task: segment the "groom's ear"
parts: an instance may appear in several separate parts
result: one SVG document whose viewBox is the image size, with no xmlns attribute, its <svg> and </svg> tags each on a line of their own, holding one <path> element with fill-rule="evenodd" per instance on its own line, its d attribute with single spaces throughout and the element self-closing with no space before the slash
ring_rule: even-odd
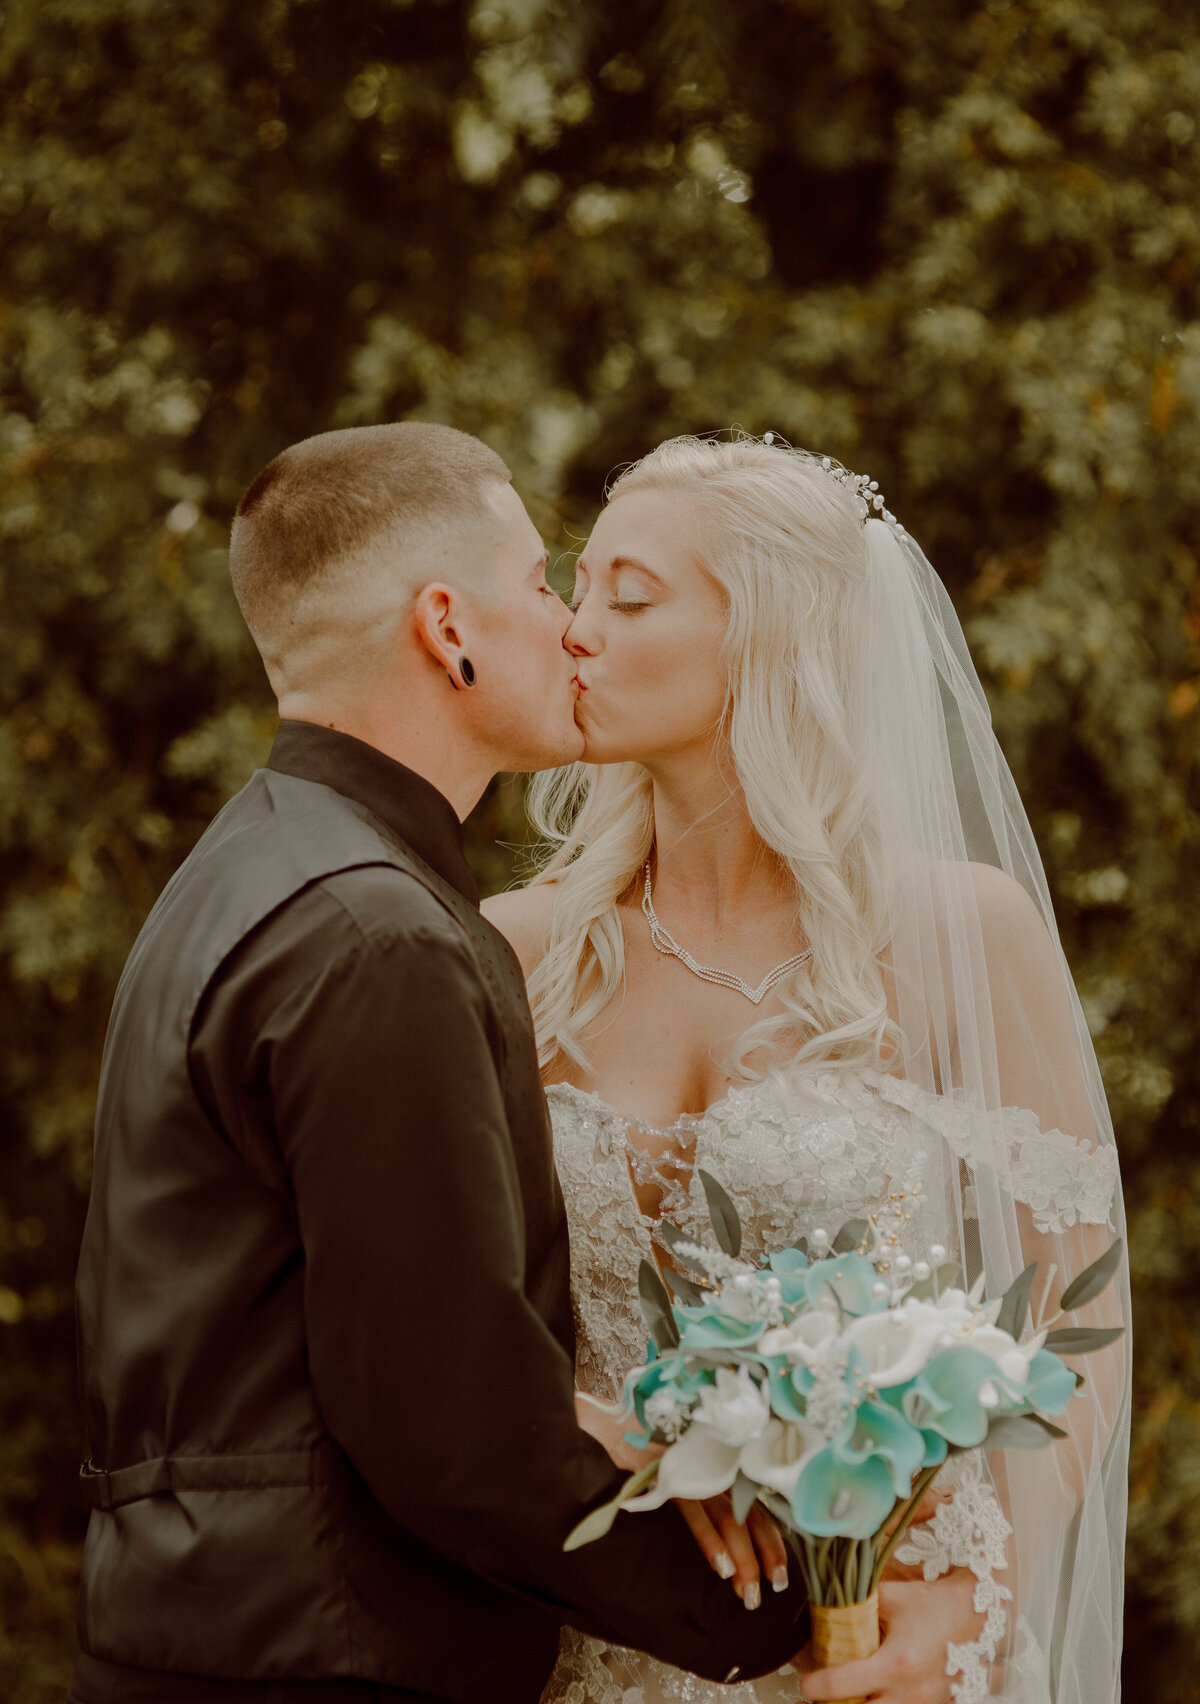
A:
<svg viewBox="0 0 1200 1704">
<path fill-rule="evenodd" d="M 463 611 L 461 595 L 444 583 L 434 582 L 423 586 L 415 597 L 413 608 L 413 628 L 419 643 L 437 666 L 454 675 L 465 648 L 465 636 L 461 623 Z"/>
</svg>

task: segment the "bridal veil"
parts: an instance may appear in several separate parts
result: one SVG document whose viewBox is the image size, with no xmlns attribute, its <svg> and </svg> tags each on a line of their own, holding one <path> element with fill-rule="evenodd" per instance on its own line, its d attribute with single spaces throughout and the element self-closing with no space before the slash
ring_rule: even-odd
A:
<svg viewBox="0 0 1200 1704">
<path fill-rule="evenodd" d="M 1094 1049 L 1061 945 L 1039 854 L 950 598 L 920 549 L 868 490 L 855 498 L 865 503 L 866 601 L 859 710 L 877 833 L 905 1082 L 936 1093 L 939 1130 L 928 1151 L 947 1241 L 971 1282 L 982 1273 L 989 1298 L 1000 1295 L 1031 1261 L 1038 1262 L 1031 1311 L 1049 1318 L 1065 1286 L 1125 1231 L 1115 1141 Z M 1085 1378 L 1062 1422 L 1068 1436 L 1039 1451 L 1010 1450 L 990 1456 L 991 1474 L 1013 1531 L 1005 1580 L 1013 1595 L 1005 1657 L 993 1677 L 993 1692 L 1024 1704 L 1106 1704 L 1118 1696 L 1130 1393 L 1130 1308 L 1125 1262 L 1114 1284 L 1078 1316 L 1079 1325 L 1125 1327 L 1116 1344 L 1071 1363 Z"/>
</svg>

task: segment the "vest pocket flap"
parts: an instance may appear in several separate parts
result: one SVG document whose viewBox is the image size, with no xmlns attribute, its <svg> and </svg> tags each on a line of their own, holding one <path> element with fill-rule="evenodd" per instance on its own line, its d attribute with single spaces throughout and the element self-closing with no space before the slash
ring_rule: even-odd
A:
<svg viewBox="0 0 1200 1704">
<path fill-rule="evenodd" d="M 80 1480 L 94 1508 L 110 1510 L 146 1497 L 180 1491 L 217 1491 L 257 1488 L 314 1487 L 331 1483 L 335 1473 L 335 1454 L 330 1447 L 313 1450 L 160 1457 L 110 1471 L 98 1468 L 90 1459 L 81 1466 Z"/>
</svg>

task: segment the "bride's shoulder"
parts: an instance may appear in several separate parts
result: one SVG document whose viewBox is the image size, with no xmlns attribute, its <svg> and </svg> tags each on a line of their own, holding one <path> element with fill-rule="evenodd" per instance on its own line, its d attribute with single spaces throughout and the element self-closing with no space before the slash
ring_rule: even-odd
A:
<svg viewBox="0 0 1200 1704">
<path fill-rule="evenodd" d="M 997 867 L 970 861 L 956 866 L 962 893 L 978 922 L 979 933 L 989 969 L 993 974 L 1003 970 L 1007 979 L 1020 988 L 1056 981 L 1060 955 L 1056 939 L 1039 904 L 1021 882 Z M 951 926 L 946 937 L 951 940 L 956 932 Z"/>
<path fill-rule="evenodd" d="M 559 884 L 551 880 L 497 894 L 481 902 L 481 913 L 509 940 L 527 977 L 543 956 L 549 936 Z"/>
<path fill-rule="evenodd" d="M 1026 947 L 1048 935 L 1046 922 L 1038 905 L 1022 883 L 999 868 L 981 863 L 971 862 L 958 866 L 965 891 L 973 898 L 984 936 L 1017 948 Z"/>
</svg>

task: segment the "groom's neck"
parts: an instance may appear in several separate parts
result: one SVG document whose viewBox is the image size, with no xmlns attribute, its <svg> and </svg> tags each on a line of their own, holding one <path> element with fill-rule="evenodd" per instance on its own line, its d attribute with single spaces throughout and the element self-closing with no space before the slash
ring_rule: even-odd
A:
<svg viewBox="0 0 1200 1704">
<path fill-rule="evenodd" d="M 465 820 L 483 795 L 496 770 L 491 754 L 476 750 L 470 738 L 443 717 L 386 718 L 366 712 L 326 706 L 322 712 L 310 705 L 299 705 L 287 700 L 280 702 L 280 717 L 314 723 L 359 739 L 428 781 L 449 801 L 460 821 Z"/>
</svg>

